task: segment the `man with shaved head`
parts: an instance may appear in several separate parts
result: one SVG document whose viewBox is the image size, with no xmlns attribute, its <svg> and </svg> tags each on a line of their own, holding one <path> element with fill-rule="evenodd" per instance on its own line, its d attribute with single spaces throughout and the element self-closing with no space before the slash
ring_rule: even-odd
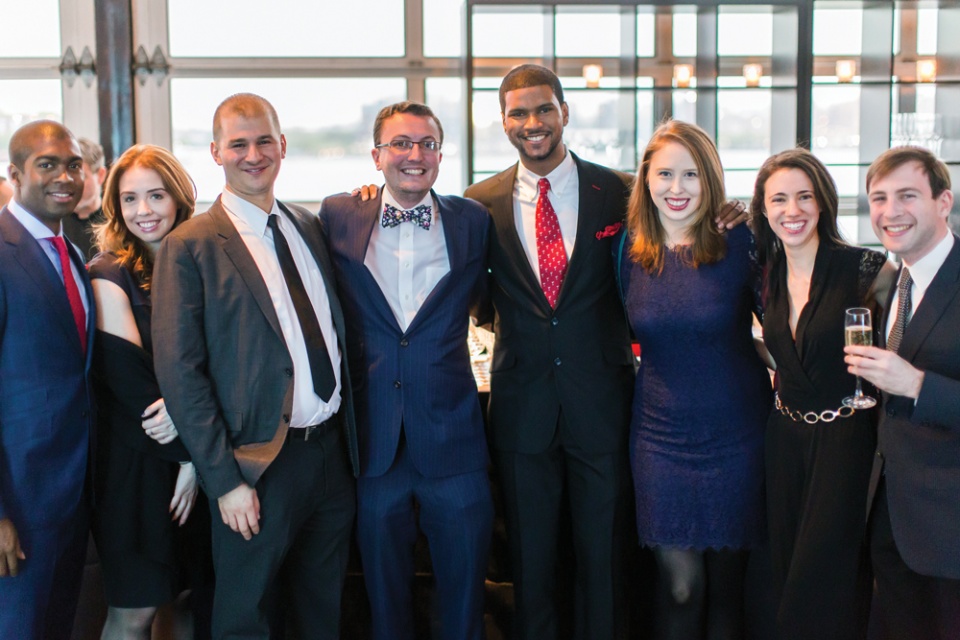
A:
<svg viewBox="0 0 960 640">
<path fill-rule="evenodd" d="M 8 172 L 15 196 L 0 212 L 0 604 L 0 638 L 69 638 L 77 602 L 88 531 L 85 491 L 93 410 L 88 376 L 95 318 L 92 292 L 80 254 L 63 235 L 60 221 L 75 210 L 83 189 L 82 159 L 76 138 L 59 123 L 39 120 L 18 129 L 10 140 Z"/>
<path fill-rule="evenodd" d="M 342 351 L 345 345 L 343 316 L 334 286 L 333 272 L 317 218 L 301 207 L 276 200 L 273 188 L 287 147 L 274 109 L 265 99 L 251 94 L 239 94 L 226 99 L 215 112 L 211 154 L 224 171 L 227 186 L 208 212 L 183 223 L 165 238 L 157 254 L 153 282 L 153 328 L 156 374 L 170 414 L 197 468 L 212 509 L 216 586 L 213 616 L 214 638 L 269 638 L 281 604 L 296 638 L 338 639 L 340 604 L 355 508 L 355 476 L 358 460 L 350 379 Z"/>
</svg>

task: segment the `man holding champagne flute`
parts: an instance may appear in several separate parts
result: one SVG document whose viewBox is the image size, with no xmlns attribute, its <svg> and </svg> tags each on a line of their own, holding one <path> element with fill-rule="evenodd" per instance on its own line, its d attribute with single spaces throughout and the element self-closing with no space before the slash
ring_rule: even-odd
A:
<svg viewBox="0 0 960 640">
<path fill-rule="evenodd" d="M 903 262 L 879 340 L 880 346 L 846 346 L 845 351 L 849 371 L 875 385 L 883 393 L 883 406 L 878 429 L 878 444 L 868 502 L 873 559 L 880 607 L 891 637 L 918 639 L 960 638 L 960 368 L 960 244 L 946 223 L 954 202 L 948 168 L 928 150 L 916 147 L 897 147 L 880 155 L 869 168 L 866 179 L 872 226 L 883 245 Z"/>
</svg>

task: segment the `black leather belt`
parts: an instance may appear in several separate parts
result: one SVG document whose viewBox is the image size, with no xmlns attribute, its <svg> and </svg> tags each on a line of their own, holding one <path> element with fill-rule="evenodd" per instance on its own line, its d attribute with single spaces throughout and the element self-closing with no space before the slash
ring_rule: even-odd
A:
<svg viewBox="0 0 960 640">
<path fill-rule="evenodd" d="M 303 428 L 288 428 L 286 439 L 287 442 L 307 442 L 318 439 L 328 432 L 339 428 L 339 414 L 336 414 L 320 424 L 310 426 Z"/>
</svg>

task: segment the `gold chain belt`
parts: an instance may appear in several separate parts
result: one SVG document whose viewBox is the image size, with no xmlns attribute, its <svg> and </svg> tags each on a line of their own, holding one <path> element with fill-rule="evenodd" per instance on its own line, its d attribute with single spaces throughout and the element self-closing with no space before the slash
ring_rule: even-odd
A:
<svg viewBox="0 0 960 640">
<path fill-rule="evenodd" d="M 853 407 L 842 406 L 835 410 L 830 409 L 819 412 L 809 411 L 805 413 L 795 410 L 791 410 L 781 402 L 778 392 L 775 392 L 775 407 L 783 415 L 788 417 L 795 422 L 804 422 L 808 424 L 814 424 L 818 422 L 831 422 L 839 418 L 847 418 L 852 416 L 856 411 Z"/>
</svg>

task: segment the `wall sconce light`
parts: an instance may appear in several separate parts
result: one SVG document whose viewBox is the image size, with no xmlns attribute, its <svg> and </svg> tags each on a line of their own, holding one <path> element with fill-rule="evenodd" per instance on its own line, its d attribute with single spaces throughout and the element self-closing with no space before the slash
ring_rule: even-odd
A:
<svg viewBox="0 0 960 640">
<path fill-rule="evenodd" d="M 89 48 L 85 46 L 79 59 L 76 56 L 72 47 L 68 46 L 64 54 L 58 67 L 62 77 L 66 83 L 68 87 L 72 87 L 78 77 L 81 78 L 84 84 L 87 88 L 91 87 L 96 75 L 95 61 Z"/>
<path fill-rule="evenodd" d="M 743 66 L 743 74 L 747 87 L 758 87 L 760 83 L 760 80 L 763 74 L 763 68 L 761 64 L 751 63 L 753 64 L 747 64 Z"/>
<path fill-rule="evenodd" d="M 582 72 L 588 88 L 598 88 L 603 75 L 603 66 L 596 64 L 589 64 L 583 66 Z"/>
<path fill-rule="evenodd" d="M 839 83 L 851 83 L 856 73 L 856 62 L 853 60 L 838 60 L 836 63 L 836 75 Z"/>
<path fill-rule="evenodd" d="M 936 80 L 937 70 L 937 61 L 934 59 L 921 59 L 917 61 L 917 80 L 920 82 L 932 82 Z"/>
<path fill-rule="evenodd" d="M 690 64 L 675 64 L 673 70 L 673 77 L 675 82 L 675 86 L 679 88 L 688 88 L 694 73 L 694 67 Z"/>
<path fill-rule="evenodd" d="M 153 56 L 149 57 L 142 44 L 135 53 L 132 69 L 134 76 L 141 86 L 145 86 L 150 77 L 154 77 L 158 86 L 162 85 L 163 79 L 169 74 L 170 66 L 159 46 L 156 47 Z"/>
</svg>

